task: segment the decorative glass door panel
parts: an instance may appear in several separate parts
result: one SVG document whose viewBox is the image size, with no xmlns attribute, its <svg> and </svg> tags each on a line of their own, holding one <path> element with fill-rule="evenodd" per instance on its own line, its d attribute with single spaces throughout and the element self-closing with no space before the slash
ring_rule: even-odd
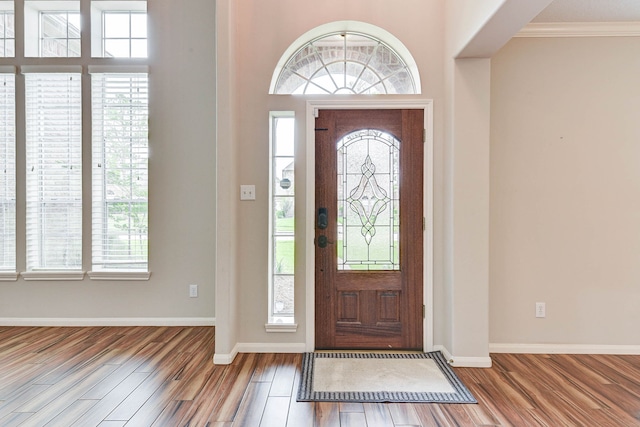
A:
<svg viewBox="0 0 640 427">
<path fill-rule="evenodd" d="M 399 195 L 399 163 L 400 141 L 389 133 L 377 130 L 367 129 L 350 133 L 339 140 L 337 144 L 337 187 L 338 257 L 337 270 L 396 270 L 400 269 L 399 258 L 399 216 L 400 212 Z"/>
<path fill-rule="evenodd" d="M 424 121 L 423 110 L 320 110 L 315 125 L 315 331 L 316 349 L 418 349 L 422 348 L 423 212 L 423 167 L 424 145 L 422 140 Z"/>
</svg>

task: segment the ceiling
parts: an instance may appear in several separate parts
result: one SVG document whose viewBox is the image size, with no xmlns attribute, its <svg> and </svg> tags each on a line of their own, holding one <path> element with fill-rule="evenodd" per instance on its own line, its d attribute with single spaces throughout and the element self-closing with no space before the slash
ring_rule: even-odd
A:
<svg viewBox="0 0 640 427">
<path fill-rule="evenodd" d="M 532 22 L 540 23 L 563 22 L 628 22 L 633 21 L 640 22 L 640 0 L 554 0 L 551 4 L 538 15 Z"/>
</svg>

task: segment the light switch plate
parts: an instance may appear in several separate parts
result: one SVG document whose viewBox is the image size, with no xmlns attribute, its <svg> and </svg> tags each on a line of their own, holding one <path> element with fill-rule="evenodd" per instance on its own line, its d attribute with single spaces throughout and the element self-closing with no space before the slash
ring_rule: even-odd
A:
<svg viewBox="0 0 640 427">
<path fill-rule="evenodd" d="M 241 185 L 240 188 L 240 200 L 255 200 L 255 185 Z"/>
</svg>

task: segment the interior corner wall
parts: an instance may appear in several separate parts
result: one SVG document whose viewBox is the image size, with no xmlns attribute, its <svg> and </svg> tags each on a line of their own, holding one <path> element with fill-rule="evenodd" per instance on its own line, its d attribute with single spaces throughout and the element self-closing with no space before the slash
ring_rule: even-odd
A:
<svg viewBox="0 0 640 427">
<path fill-rule="evenodd" d="M 447 53 L 455 55 L 465 47 L 482 28 L 491 17 L 500 7 L 506 0 L 489 0 L 485 1 L 469 0 L 446 0 L 447 16 Z"/>
<path fill-rule="evenodd" d="M 236 9 L 234 0 L 217 0 L 215 25 L 216 31 L 216 73 L 215 77 L 217 92 L 215 116 L 209 119 L 216 122 L 216 159 L 215 164 L 216 182 L 215 187 L 208 190 L 214 192 L 216 200 L 216 209 L 213 221 L 216 231 L 215 254 L 210 261 L 215 267 L 216 299 L 216 333 L 214 362 L 223 364 L 230 363 L 235 355 L 239 329 L 237 277 L 238 248 L 235 230 L 237 226 L 237 201 L 238 177 L 236 163 L 238 158 L 237 85 L 236 37 L 235 24 Z"/>
<path fill-rule="evenodd" d="M 463 0 L 446 1 L 445 18 L 447 23 L 444 60 L 445 74 L 444 168 L 443 197 L 444 218 L 443 225 L 443 308 L 441 344 L 454 358 L 454 363 L 469 366 L 490 366 L 488 350 L 489 327 L 488 323 L 489 297 L 488 281 L 489 229 L 489 163 L 490 59 L 455 59 L 456 55 L 486 23 L 500 6 L 502 1 L 480 3 Z"/>
<path fill-rule="evenodd" d="M 450 238 L 451 278 L 449 291 L 452 299 L 451 310 L 451 338 L 449 352 L 458 358 L 470 360 L 474 359 L 481 363 L 488 363 L 489 326 L 488 321 L 489 291 L 489 161 L 490 59 L 459 59 L 454 61 L 453 80 L 451 158 L 449 163 L 451 170 L 450 219 L 452 228 Z"/>
<path fill-rule="evenodd" d="M 593 351 L 610 346 L 638 346 L 640 283 L 640 180 L 640 121 L 637 116 L 640 111 L 640 37 L 588 37 L 584 38 L 517 38 L 512 40 L 493 57 L 491 77 L 491 144 L 490 343 L 501 345 L 579 345 L 588 346 Z M 546 318 L 535 318 L 535 302 L 546 302 Z"/>
</svg>

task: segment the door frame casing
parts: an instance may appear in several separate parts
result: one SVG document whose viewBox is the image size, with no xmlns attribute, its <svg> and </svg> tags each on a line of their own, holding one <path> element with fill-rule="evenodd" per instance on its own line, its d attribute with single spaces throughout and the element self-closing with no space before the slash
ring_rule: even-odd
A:
<svg viewBox="0 0 640 427">
<path fill-rule="evenodd" d="M 304 270 L 306 314 L 305 323 L 306 327 L 305 336 L 306 341 L 305 345 L 306 351 L 311 352 L 315 350 L 315 249 L 314 245 L 315 229 L 315 119 L 318 111 L 324 109 L 375 109 L 379 110 L 388 109 L 420 109 L 424 111 L 425 144 L 424 151 L 424 182 L 423 209 L 425 221 L 423 245 L 424 246 L 423 283 L 423 303 L 425 307 L 425 315 L 423 321 L 423 351 L 433 351 L 433 189 L 433 100 L 429 99 L 403 100 L 347 100 L 341 101 L 332 99 L 330 100 L 307 100 L 306 105 L 306 149 L 305 168 L 306 172 L 305 221 L 305 266 Z"/>
</svg>

